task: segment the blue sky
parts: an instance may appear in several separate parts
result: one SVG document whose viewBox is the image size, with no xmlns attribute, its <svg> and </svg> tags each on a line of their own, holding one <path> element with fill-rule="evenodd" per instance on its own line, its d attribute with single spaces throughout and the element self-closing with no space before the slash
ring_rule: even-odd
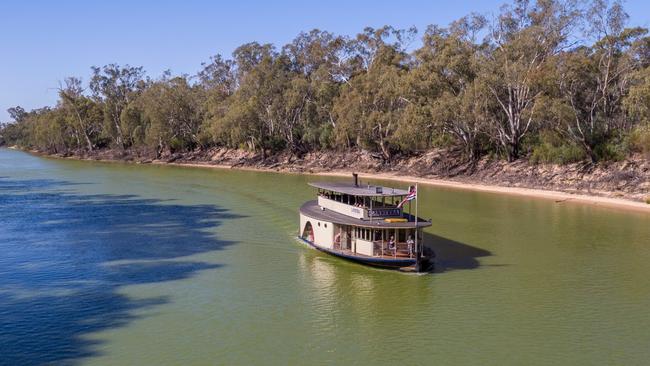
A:
<svg viewBox="0 0 650 366">
<path fill-rule="evenodd" d="M 421 32 L 430 24 L 444 25 L 473 11 L 489 15 L 496 13 L 503 0 L 483 0 L 429 1 L 419 0 L 385 1 L 381 0 L 365 1 L 322 0 L 317 2 L 299 1 L 240 1 L 226 2 L 191 0 L 183 1 L 57 1 L 1 0 L 0 6 L 0 121 L 8 120 L 7 108 L 18 105 L 28 109 L 55 104 L 57 83 L 67 76 L 81 76 L 87 82 L 90 72 L 90 66 L 114 63 L 145 67 L 149 76 L 158 76 L 168 68 L 174 73 L 194 74 L 210 56 L 219 53 L 229 56 L 237 46 L 252 41 L 282 45 L 292 40 L 299 32 L 317 28 L 345 35 L 354 35 L 366 26 L 378 27 L 387 24 L 402 28 L 416 26 Z M 633 25 L 650 26 L 650 0 L 630 0 L 625 3 Z"/>
</svg>

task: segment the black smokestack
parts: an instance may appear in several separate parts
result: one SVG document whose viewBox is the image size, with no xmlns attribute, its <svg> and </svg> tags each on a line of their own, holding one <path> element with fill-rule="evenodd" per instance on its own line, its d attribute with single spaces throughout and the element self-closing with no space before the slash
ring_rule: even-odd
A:
<svg viewBox="0 0 650 366">
<path fill-rule="evenodd" d="M 360 186 L 358 184 L 358 175 L 357 173 L 353 173 L 354 183 L 355 187 L 356 187 Z"/>
</svg>

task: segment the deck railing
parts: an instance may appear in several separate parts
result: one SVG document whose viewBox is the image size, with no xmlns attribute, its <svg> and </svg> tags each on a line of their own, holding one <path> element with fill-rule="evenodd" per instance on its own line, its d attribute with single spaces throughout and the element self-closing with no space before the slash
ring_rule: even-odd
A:
<svg viewBox="0 0 650 366">
<path fill-rule="evenodd" d="M 367 211 L 363 208 L 333 200 L 323 196 L 318 196 L 318 205 L 322 207 L 333 211 L 339 213 L 355 218 L 363 219 L 367 218 Z"/>
<path fill-rule="evenodd" d="M 385 256 L 404 257 L 408 257 L 413 258 L 415 255 L 414 248 L 409 248 L 408 243 L 404 242 L 397 242 L 394 249 L 388 249 L 388 242 L 384 241 L 374 241 L 374 248 L 373 252 L 374 256 Z"/>
<path fill-rule="evenodd" d="M 318 205 L 327 209 L 355 218 L 364 219 L 368 219 L 372 216 L 377 218 L 392 217 L 402 217 L 402 210 L 391 205 L 384 207 L 373 207 L 372 210 L 367 207 L 361 207 L 333 200 L 324 196 L 318 196 Z"/>
</svg>

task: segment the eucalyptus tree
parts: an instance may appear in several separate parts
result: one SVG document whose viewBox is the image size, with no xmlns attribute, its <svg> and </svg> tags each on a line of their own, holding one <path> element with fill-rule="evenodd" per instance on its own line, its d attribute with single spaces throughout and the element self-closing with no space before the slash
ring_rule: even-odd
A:
<svg viewBox="0 0 650 366">
<path fill-rule="evenodd" d="M 598 40 L 590 47 L 581 47 L 571 52 L 563 53 L 559 59 L 559 84 L 561 95 L 571 113 L 571 117 L 564 121 L 562 132 L 572 141 L 582 147 L 592 162 L 608 152 L 599 150 L 614 135 L 630 129 L 630 122 L 623 108 L 623 100 L 627 94 L 634 73 L 640 66 L 636 51 L 642 42 L 647 30 L 640 28 L 625 29 L 625 24 L 628 17 L 619 1 L 610 4 L 602 0 L 595 0 L 588 12 L 588 20 L 591 30 L 590 34 Z"/>
<path fill-rule="evenodd" d="M 641 125 L 650 126 L 650 66 L 638 70 L 633 74 L 630 88 L 623 102 L 623 106 L 629 117 Z"/>
<path fill-rule="evenodd" d="M 347 78 L 345 74 L 344 61 L 348 41 L 343 37 L 315 29 L 307 33 L 301 33 L 290 43 L 283 47 L 282 54 L 289 58 L 291 70 L 291 80 L 285 92 L 284 98 L 286 102 L 288 127 L 294 130 L 289 142 L 293 149 L 302 151 L 322 146 L 327 147 L 331 142 L 332 131 L 336 126 L 336 121 L 332 112 L 333 104 L 343 80 Z"/>
<path fill-rule="evenodd" d="M 102 67 L 92 67 L 93 75 L 90 82 L 90 88 L 97 101 L 103 104 L 105 121 L 104 132 L 118 147 L 123 148 L 126 146 L 125 135 L 122 124 L 122 112 L 127 106 L 142 90 L 146 85 L 144 80 L 143 80 L 145 73 L 142 67 L 121 66 L 114 64 L 110 64 Z"/>
<path fill-rule="evenodd" d="M 277 55 L 275 48 L 272 44 L 260 44 L 257 42 L 251 42 L 240 46 L 234 50 L 232 55 L 235 67 L 236 79 L 237 84 L 236 89 L 239 85 L 249 72 L 250 72 L 262 62 L 269 59 L 274 59 Z"/>
<path fill-rule="evenodd" d="M 28 112 L 20 106 L 17 106 L 6 109 L 8 113 L 13 122 L 6 122 L 0 125 L 0 139 L 3 144 L 20 145 L 25 146 L 29 145 L 27 140 L 30 137 L 28 132 L 26 131 L 27 127 L 27 120 L 32 112 Z"/>
<path fill-rule="evenodd" d="M 640 151 L 644 153 L 647 158 L 650 158 L 650 65 L 635 72 L 633 76 L 633 81 L 628 94 L 623 102 L 625 111 L 629 117 L 636 122 L 636 125 L 630 134 L 630 141 L 632 150 Z"/>
<path fill-rule="evenodd" d="M 165 151 L 182 151 L 194 148 L 199 142 L 198 138 L 199 130 L 202 121 L 201 108 L 195 95 L 197 90 L 189 84 L 186 77 L 180 76 L 178 77 L 166 78 L 153 82 L 137 99 L 138 106 L 141 108 L 143 121 L 146 126 L 146 133 L 145 142 L 150 147 L 155 148 L 158 156 Z"/>
<path fill-rule="evenodd" d="M 87 97 L 83 94 L 84 90 L 81 79 L 74 77 L 67 77 L 59 88 L 60 106 L 65 114 L 65 118 L 72 131 L 76 143 L 76 147 L 80 147 L 84 146 L 86 150 L 93 151 L 96 145 L 97 139 L 101 131 L 101 126 L 103 118 L 103 112 L 100 106 L 94 101 Z"/>
<path fill-rule="evenodd" d="M 209 62 L 201 64 L 202 68 L 197 75 L 200 86 L 207 90 L 215 90 L 224 95 L 229 96 L 235 91 L 237 86 L 235 73 L 236 65 L 234 61 L 229 59 L 225 59 L 220 55 L 218 54 L 211 57 Z"/>
<path fill-rule="evenodd" d="M 490 48 L 483 53 L 481 79 L 500 108 L 498 112 L 492 114 L 492 123 L 491 136 L 503 149 L 509 161 L 519 158 L 523 140 L 531 131 L 533 127 L 536 104 L 545 91 L 546 82 L 544 68 L 548 59 L 569 46 L 570 36 L 576 25 L 579 13 L 573 1 L 549 0 L 539 0 L 532 4 L 527 0 L 515 0 L 513 4 L 504 6 L 501 13 L 491 25 L 489 34 Z"/>
<path fill-rule="evenodd" d="M 11 119 L 18 123 L 23 122 L 24 120 L 29 114 L 24 108 L 20 106 L 15 106 L 17 107 L 11 107 L 7 109 L 7 113 L 8 113 Z"/>
<path fill-rule="evenodd" d="M 384 159 L 390 159 L 395 149 L 399 146 L 393 138 L 407 103 L 404 97 L 404 79 L 408 69 L 408 56 L 405 51 L 411 36 L 415 33 L 415 29 L 399 30 L 388 26 L 377 29 L 368 28 L 358 35 L 352 46 L 357 55 L 348 59 L 354 71 L 352 78 L 343 85 L 334 105 L 334 113 L 338 122 L 335 131 L 336 145 L 347 147 L 355 146 L 380 152 Z"/>
<path fill-rule="evenodd" d="M 61 109 L 53 109 L 46 107 L 31 111 L 27 117 L 22 121 L 25 125 L 25 132 L 27 132 L 27 139 L 23 142 L 26 146 L 53 153 L 59 153 L 67 151 L 68 146 L 67 141 L 69 138 L 69 133 L 65 119 L 65 116 Z"/>
<path fill-rule="evenodd" d="M 250 149 L 264 151 L 271 146 L 272 135 L 276 133 L 277 124 L 273 114 L 278 105 L 274 101 L 282 94 L 282 89 L 278 89 L 277 85 L 284 82 L 276 66 L 277 53 L 272 45 L 253 42 L 238 47 L 233 53 L 233 62 L 225 62 L 221 58 L 215 59 L 218 64 L 210 70 L 218 70 L 221 80 L 217 89 L 212 88 L 212 97 L 208 99 L 208 127 L 215 142 L 233 147 L 246 146 Z M 274 80 L 276 75 L 280 76 L 279 80 Z"/>
<path fill-rule="evenodd" d="M 486 24 L 485 18 L 478 15 L 471 15 L 454 22 L 447 28 L 429 26 L 424 35 L 422 47 L 415 51 L 415 61 L 413 70 L 409 72 L 407 85 L 410 92 L 407 97 L 411 107 L 405 115 L 405 120 L 401 122 L 398 132 L 401 141 L 428 147 L 434 134 L 438 133 L 449 134 L 458 145 L 462 146 L 466 156 L 471 159 L 477 158 L 481 148 L 479 144 L 480 138 L 486 128 L 489 100 L 488 90 L 477 78 L 479 71 L 479 54 L 485 45 L 476 41 L 477 37 Z"/>
<path fill-rule="evenodd" d="M 236 68 L 237 66 L 234 60 L 225 58 L 218 54 L 210 58 L 210 62 L 202 63 L 202 69 L 197 73 L 198 85 L 202 89 L 204 116 L 200 136 L 202 146 L 210 145 L 216 142 L 213 131 L 215 123 L 224 116 L 228 108 L 228 99 L 236 92 L 238 84 Z"/>
</svg>

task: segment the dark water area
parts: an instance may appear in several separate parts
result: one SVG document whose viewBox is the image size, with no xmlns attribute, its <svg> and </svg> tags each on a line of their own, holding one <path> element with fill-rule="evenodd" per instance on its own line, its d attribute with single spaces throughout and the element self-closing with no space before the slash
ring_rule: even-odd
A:
<svg viewBox="0 0 650 366">
<path fill-rule="evenodd" d="M 39 158 L 21 152 L 0 149 L 0 365 L 239 364 L 568 364 L 646 364 L 650 356 L 650 215 L 548 201 L 422 186 L 419 212 L 433 220 L 425 240 L 437 253 L 437 272 L 422 277 L 366 268 L 330 257 L 297 243 L 298 206 L 315 194 L 305 183 L 322 178 L 266 173 L 65 161 Z"/>
<path fill-rule="evenodd" d="M 12 365 L 40 364 L 92 356 L 91 346 L 95 342 L 81 339 L 83 334 L 126 325 L 136 317 L 130 314 L 134 309 L 167 303 L 168 299 L 160 297 L 134 302 L 114 290 L 121 286 L 186 279 L 197 271 L 216 268 L 220 265 L 196 261 L 174 261 L 175 258 L 218 250 L 233 243 L 206 234 L 202 229 L 218 226 L 221 221 L 239 217 L 214 205 L 161 205 L 159 200 L 138 198 L 134 196 L 101 194 L 85 195 L 66 193 L 58 190 L 76 185 L 70 182 L 42 179 L 13 180 L 3 176 L 0 180 L 0 221 L 3 229 L 0 238 L 2 244 L 2 289 L 5 294 L 0 300 L 0 346 L 3 364 Z M 125 264 L 103 265 L 114 261 L 125 261 Z"/>
</svg>

